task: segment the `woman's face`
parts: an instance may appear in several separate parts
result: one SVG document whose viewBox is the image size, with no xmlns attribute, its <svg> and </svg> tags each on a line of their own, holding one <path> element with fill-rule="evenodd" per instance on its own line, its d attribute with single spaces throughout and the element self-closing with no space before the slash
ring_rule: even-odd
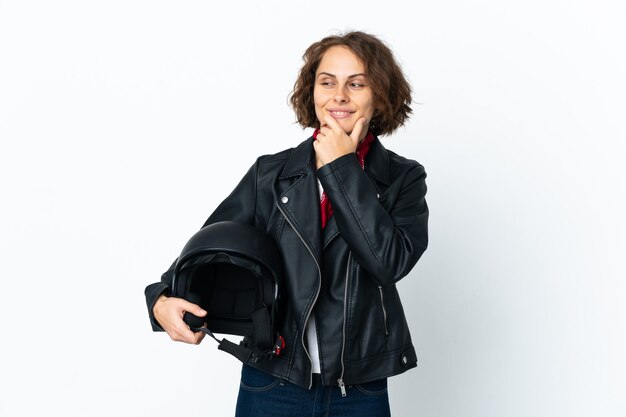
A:
<svg viewBox="0 0 626 417">
<path fill-rule="evenodd" d="M 325 52 L 317 69 L 314 90 L 314 101 L 316 116 L 321 126 L 325 125 L 323 119 L 325 115 L 330 115 L 338 122 L 347 134 L 351 133 L 357 121 L 362 117 L 366 118 L 366 126 L 368 126 L 375 110 L 374 98 L 365 71 L 364 65 L 354 53 L 346 46 L 333 46 Z M 366 127 L 361 134 L 360 140 L 368 133 Z"/>
</svg>

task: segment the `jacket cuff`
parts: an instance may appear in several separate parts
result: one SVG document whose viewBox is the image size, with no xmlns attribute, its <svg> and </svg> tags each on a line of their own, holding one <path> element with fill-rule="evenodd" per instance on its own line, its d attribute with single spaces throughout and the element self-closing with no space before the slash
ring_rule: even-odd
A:
<svg viewBox="0 0 626 417">
<path fill-rule="evenodd" d="M 333 172 L 342 168 L 347 165 L 353 164 L 361 170 L 361 167 L 355 153 L 350 153 L 337 158 L 318 169 L 316 173 L 317 177 L 321 179 L 329 175 Z"/>
<path fill-rule="evenodd" d="M 153 308 L 158 298 L 162 295 L 169 295 L 170 291 L 169 287 L 163 282 L 159 282 L 148 285 L 145 290 L 145 294 L 149 317 L 153 331 L 164 331 L 164 330 L 157 321 L 154 316 Z"/>
</svg>

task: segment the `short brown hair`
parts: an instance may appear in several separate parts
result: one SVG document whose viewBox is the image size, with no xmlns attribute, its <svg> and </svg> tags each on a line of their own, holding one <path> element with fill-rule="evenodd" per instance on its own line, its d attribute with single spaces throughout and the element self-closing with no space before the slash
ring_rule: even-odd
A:
<svg viewBox="0 0 626 417">
<path fill-rule="evenodd" d="M 381 40 L 374 36 L 360 31 L 353 31 L 340 35 L 328 36 L 308 47 L 303 56 L 304 64 L 295 83 L 290 98 L 291 104 L 295 111 L 298 123 L 305 128 L 308 127 L 319 128 L 319 122 L 316 116 L 313 95 L 316 71 L 324 54 L 331 46 L 346 46 L 363 62 L 373 94 L 376 110 L 370 123 L 370 131 L 376 135 L 386 135 L 391 133 L 407 121 L 412 111 L 411 106 L 411 88 L 392 52 Z"/>
</svg>

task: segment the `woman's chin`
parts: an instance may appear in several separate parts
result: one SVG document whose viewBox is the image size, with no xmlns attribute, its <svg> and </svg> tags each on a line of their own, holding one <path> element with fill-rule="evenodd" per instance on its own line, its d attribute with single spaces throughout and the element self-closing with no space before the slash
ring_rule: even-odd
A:
<svg viewBox="0 0 626 417">
<path fill-rule="evenodd" d="M 351 121 L 346 120 L 346 121 L 341 120 L 340 122 L 339 120 L 339 124 L 342 128 L 344 132 L 348 135 L 350 135 L 352 132 L 354 128 L 355 123 L 354 123 Z"/>
</svg>

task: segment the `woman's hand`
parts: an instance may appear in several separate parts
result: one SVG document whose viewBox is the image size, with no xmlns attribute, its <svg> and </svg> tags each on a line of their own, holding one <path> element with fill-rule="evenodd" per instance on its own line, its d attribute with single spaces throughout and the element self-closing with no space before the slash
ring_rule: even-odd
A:
<svg viewBox="0 0 626 417">
<path fill-rule="evenodd" d="M 173 341 L 179 341 L 191 344 L 199 344 L 206 334 L 202 332 L 192 332 L 189 327 L 182 319 L 186 311 L 200 317 L 204 317 L 207 313 L 200 307 L 181 298 L 172 297 L 168 297 L 161 295 L 157 300 L 153 308 L 154 317 L 160 325 L 170 337 Z"/>
<path fill-rule="evenodd" d="M 361 137 L 365 125 L 366 119 L 362 118 L 357 121 L 351 133 L 348 135 L 334 118 L 330 115 L 326 115 L 323 120 L 323 124 L 319 131 L 317 138 L 313 143 L 316 154 L 317 164 L 318 169 L 322 166 L 344 155 L 355 152 Z"/>
</svg>

